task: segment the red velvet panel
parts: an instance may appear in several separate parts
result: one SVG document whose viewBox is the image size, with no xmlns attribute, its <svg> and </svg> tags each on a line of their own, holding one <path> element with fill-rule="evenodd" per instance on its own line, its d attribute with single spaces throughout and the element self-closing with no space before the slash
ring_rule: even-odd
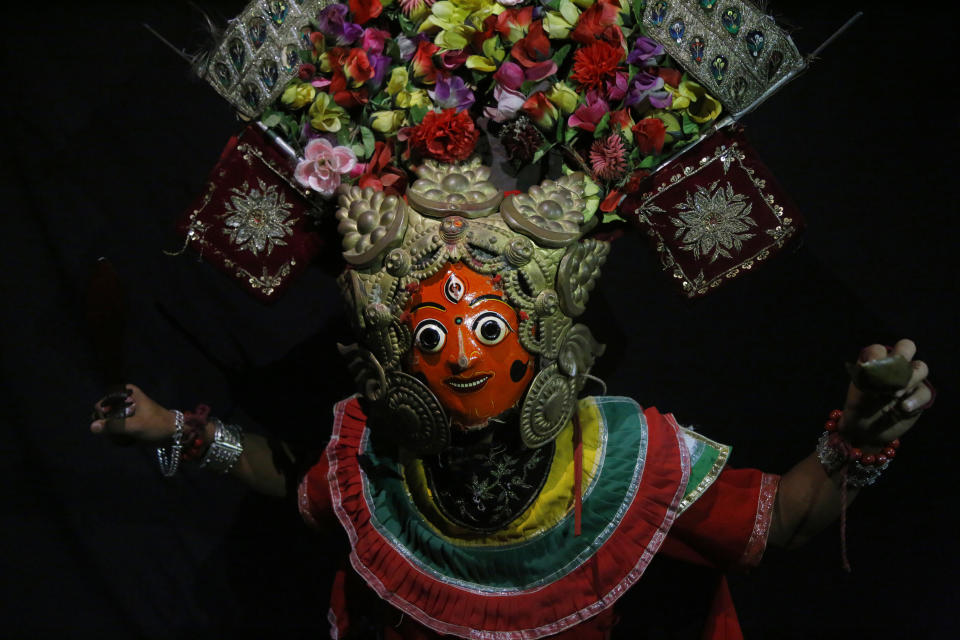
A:
<svg viewBox="0 0 960 640">
<path fill-rule="evenodd" d="M 321 249 L 322 238 L 311 229 L 309 193 L 293 179 L 292 161 L 267 140 L 257 128 L 251 125 L 238 137 L 231 138 L 210 175 L 202 194 L 178 222 L 177 231 L 186 237 L 188 244 L 204 258 L 222 270 L 254 296 L 264 301 L 275 300 Z M 261 248 L 254 245 L 257 229 L 269 231 Z"/>
<path fill-rule="evenodd" d="M 747 142 L 740 128 L 728 127 L 709 137 L 656 173 L 646 188 L 628 196 L 622 204 L 620 214 L 643 229 L 653 242 L 664 269 L 671 274 L 686 297 L 698 297 L 753 268 L 782 249 L 789 240 L 797 236 L 804 224 L 799 212 Z"/>
</svg>

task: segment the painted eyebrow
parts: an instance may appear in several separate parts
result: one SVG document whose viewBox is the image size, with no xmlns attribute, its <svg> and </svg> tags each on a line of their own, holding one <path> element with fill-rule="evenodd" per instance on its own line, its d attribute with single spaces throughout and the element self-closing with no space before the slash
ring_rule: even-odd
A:
<svg viewBox="0 0 960 640">
<path fill-rule="evenodd" d="M 446 311 L 445 307 L 439 304 L 431 302 L 425 302 L 414 306 L 411 310 L 411 314 L 422 308 L 431 308 L 436 309 L 442 311 Z"/>
<path fill-rule="evenodd" d="M 474 298 L 469 304 L 469 306 L 472 307 L 481 302 L 485 300 L 495 300 L 500 302 L 504 304 L 509 304 L 503 300 L 502 296 L 494 294 L 487 294 Z"/>
</svg>

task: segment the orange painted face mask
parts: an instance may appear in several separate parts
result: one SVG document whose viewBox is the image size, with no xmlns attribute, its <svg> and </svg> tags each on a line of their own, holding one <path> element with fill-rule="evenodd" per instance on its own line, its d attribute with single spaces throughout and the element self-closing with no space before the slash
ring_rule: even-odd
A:
<svg viewBox="0 0 960 640">
<path fill-rule="evenodd" d="M 494 287 L 490 277 L 479 274 L 460 263 L 454 263 L 422 282 L 419 290 L 412 296 L 407 308 L 413 341 L 408 370 L 424 380 L 456 424 L 463 427 L 481 426 L 518 403 L 533 377 L 533 357 L 519 343 L 517 313 L 500 290 Z"/>
</svg>

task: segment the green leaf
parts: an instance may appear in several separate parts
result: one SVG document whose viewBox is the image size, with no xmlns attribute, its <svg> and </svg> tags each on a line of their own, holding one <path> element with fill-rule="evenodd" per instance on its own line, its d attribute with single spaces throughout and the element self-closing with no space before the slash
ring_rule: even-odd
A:
<svg viewBox="0 0 960 640">
<path fill-rule="evenodd" d="M 339 146 L 345 146 L 349 145 L 351 136 L 351 131 L 346 127 L 342 127 L 336 132 L 337 142 Z"/>
<path fill-rule="evenodd" d="M 540 161 L 543 156 L 550 151 L 555 144 L 554 142 L 548 142 L 540 146 L 535 153 L 531 162 L 531 164 L 535 164 Z"/>
<path fill-rule="evenodd" d="M 374 132 L 369 128 L 365 126 L 360 126 L 360 132 L 362 141 L 363 153 L 364 158 L 370 157 L 373 153 L 375 149 L 375 139 Z"/>
<path fill-rule="evenodd" d="M 269 114 L 264 117 L 260 120 L 264 123 L 263 124 L 270 128 L 278 126 L 282 122 L 282 117 L 280 113 L 274 112 L 266 112 Z"/>
<path fill-rule="evenodd" d="M 643 158 L 639 165 L 639 168 L 644 169 L 648 169 L 653 167 L 656 156 L 651 155 Z"/>
<path fill-rule="evenodd" d="M 688 136 L 699 134 L 700 126 L 691 119 L 685 111 L 682 114 L 682 133 Z"/>
<path fill-rule="evenodd" d="M 604 113 L 604 115 L 596 126 L 594 133 L 594 138 L 598 138 L 609 130 L 609 126 L 610 112 Z"/>
<path fill-rule="evenodd" d="M 579 130 L 575 127 L 568 127 L 564 133 L 564 143 L 569 145 L 576 137 Z"/>
<path fill-rule="evenodd" d="M 625 222 L 625 219 L 618 215 L 614 211 L 609 213 L 603 213 L 602 223 L 607 224 L 605 223 L 620 222 Z"/>
<path fill-rule="evenodd" d="M 563 62 L 565 60 L 571 49 L 571 44 L 566 44 L 557 51 L 552 57 L 553 62 L 559 67 Z"/>
<path fill-rule="evenodd" d="M 409 109 L 410 116 L 411 120 L 414 124 L 420 124 L 425 116 L 428 112 L 429 108 L 425 106 L 414 106 Z"/>
<path fill-rule="evenodd" d="M 633 0 L 632 5 L 632 12 L 635 20 L 638 24 L 642 24 L 643 14 L 647 4 L 646 0 Z"/>
<path fill-rule="evenodd" d="M 350 148 L 358 159 L 365 159 L 364 151 L 364 147 L 360 144 L 354 144 L 350 146 Z"/>
</svg>

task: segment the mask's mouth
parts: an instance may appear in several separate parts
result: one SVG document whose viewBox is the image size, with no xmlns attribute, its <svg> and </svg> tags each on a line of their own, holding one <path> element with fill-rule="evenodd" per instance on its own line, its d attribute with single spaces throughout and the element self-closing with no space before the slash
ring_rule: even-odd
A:
<svg viewBox="0 0 960 640">
<path fill-rule="evenodd" d="M 447 386 L 458 393 L 470 393 L 475 392 L 483 388 L 494 375 L 485 373 L 470 377 L 457 376 L 448 378 L 444 381 Z"/>
</svg>

